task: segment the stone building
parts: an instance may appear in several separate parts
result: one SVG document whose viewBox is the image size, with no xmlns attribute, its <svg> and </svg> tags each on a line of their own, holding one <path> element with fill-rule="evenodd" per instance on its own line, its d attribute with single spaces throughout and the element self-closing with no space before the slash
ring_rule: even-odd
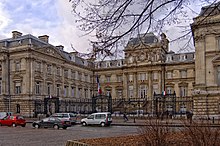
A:
<svg viewBox="0 0 220 146">
<path fill-rule="evenodd" d="M 15 113 L 20 113 L 26 116 L 34 116 L 39 113 L 50 114 L 56 112 L 91 112 L 94 97 L 100 97 L 97 93 L 97 84 L 96 79 L 98 76 L 103 95 L 111 96 L 112 111 L 131 112 L 135 112 L 140 111 L 151 114 L 159 114 L 169 112 L 180 114 L 190 111 L 196 116 L 218 117 L 220 110 L 220 93 L 219 89 L 220 83 L 220 24 L 220 16 L 218 8 L 215 10 L 215 4 L 207 7 L 203 7 L 199 16 L 195 18 L 191 25 L 195 47 L 195 52 L 177 53 L 169 50 L 169 41 L 163 32 L 159 38 L 152 33 L 145 34 L 141 34 L 135 38 L 131 38 L 124 49 L 124 59 L 115 60 L 95 61 L 81 58 L 76 52 L 65 52 L 63 46 L 54 46 L 49 43 L 49 36 L 45 35 L 37 37 L 30 35 L 24 35 L 17 31 L 13 31 L 11 38 L 0 40 L 0 111 L 11 111 Z M 211 12 L 211 16 L 207 14 Z"/>
<path fill-rule="evenodd" d="M 15 113 L 20 113 L 26 116 L 32 116 L 37 113 L 42 113 L 42 111 L 46 111 L 48 113 L 53 113 L 59 111 L 74 111 L 85 110 L 89 109 L 91 105 L 87 104 L 81 105 L 81 101 L 85 102 L 91 98 L 93 91 L 93 78 L 94 72 L 92 69 L 94 65 L 91 62 L 78 57 L 76 53 L 68 53 L 63 50 L 63 46 L 54 46 L 49 43 L 49 36 L 46 35 L 35 37 L 29 34 L 25 35 L 17 31 L 12 31 L 12 38 L 6 39 L 0 41 L 0 58 L 1 66 L 0 91 L 0 111 L 11 111 Z M 71 100 L 74 99 L 74 102 Z"/>
</svg>

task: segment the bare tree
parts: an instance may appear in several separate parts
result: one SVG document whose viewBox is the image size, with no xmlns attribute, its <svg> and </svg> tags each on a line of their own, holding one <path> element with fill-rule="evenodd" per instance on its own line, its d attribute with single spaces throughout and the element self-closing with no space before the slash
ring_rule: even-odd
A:
<svg viewBox="0 0 220 146">
<path fill-rule="evenodd" d="M 117 51 L 116 47 L 124 46 L 129 39 L 140 34 L 146 34 L 149 32 L 154 32 L 160 34 L 163 30 L 165 26 L 170 25 L 178 25 L 184 30 L 180 38 L 187 38 L 187 36 L 191 36 L 191 31 L 189 26 L 191 19 L 190 19 L 188 11 L 192 12 L 189 14 L 196 13 L 192 8 L 192 5 L 195 3 L 205 4 L 210 5 L 217 2 L 217 0 L 198 0 L 194 1 L 190 0 L 68 0 L 72 3 L 73 13 L 77 19 L 76 21 L 79 25 L 78 24 L 79 29 L 85 32 L 85 35 L 92 35 L 93 39 L 91 43 L 93 47 L 93 57 L 99 53 L 105 56 L 109 56 L 113 55 Z M 183 26 L 182 23 L 188 24 Z M 178 40 L 179 38 L 174 39 Z"/>
</svg>

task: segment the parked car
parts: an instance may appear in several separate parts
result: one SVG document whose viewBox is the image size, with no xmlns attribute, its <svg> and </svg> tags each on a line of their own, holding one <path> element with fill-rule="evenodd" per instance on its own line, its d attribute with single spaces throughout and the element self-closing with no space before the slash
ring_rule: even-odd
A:
<svg viewBox="0 0 220 146">
<path fill-rule="evenodd" d="M 49 118 L 45 118 L 39 121 L 34 121 L 32 125 L 33 127 L 37 129 L 40 128 L 51 128 L 58 129 L 60 128 L 67 129 L 67 127 L 71 127 L 71 125 L 70 121 L 60 120 L 59 118 L 55 117 L 47 117 Z"/>
<path fill-rule="evenodd" d="M 109 112 L 101 112 L 97 113 L 94 113 L 90 115 L 86 118 L 81 119 L 81 123 L 83 126 L 90 125 L 101 125 L 102 127 L 111 125 L 112 121 L 111 113 Z"/>
<path fill-rule="evenodd" d="M 12 127 L 20 126 L 25 127 L 26 125 L 26 121 L 23 116 L 19 115 L 15 115 L 11 116 L 7 116 L 2 119 L 0 119 L 0 125 L 3 126 L 14 126 Z"/>
<path fill-rule="evenodd" d="M 73 125 L 76 124 L 77 118 L 77 114 L 71 113 L 55 113 L 50 116 L 52 117 L 56 117 L 60 119 L 60 120 L 71 121 L 69 122 Z"/>
</svg>

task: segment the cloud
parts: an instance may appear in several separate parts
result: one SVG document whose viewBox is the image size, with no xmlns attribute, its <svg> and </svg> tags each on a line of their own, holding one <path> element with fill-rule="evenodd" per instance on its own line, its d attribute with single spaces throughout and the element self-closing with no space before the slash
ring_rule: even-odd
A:
<svg viewBox="0 0 220 146">
<path fill-rule="evenodd" d="M 57 36 L 63 43 L 64 43 L 67 48 L 68 51 L 73 51 L 71 48 L 71 43 L 77 51 L 83 52 L 87 52 L 87 49 L 92 47 L 89 44 L 89 36 L 83 36 L 83 34 L 79 29 L 78 31 L 77 25 L 75 22 L 74 17 L 71 12 L 72 11 L 72 7 L 70 2 L 61 0 L 58 0 L 58 2 L 56 6 L 58 11 L 58 15 L 62 21 L 61 22 L 59 26 L 57 28 L 57 32 L 61 35 Z"/>
<path fill-rule="evenodd" d="M 74 17 L 71 12 L 72 11 L 71 2 L 64 0 L 5 0 L 1 0 L 0 7 L 0 39 L 5 39 L 3 38 L 11 37 L 11 31 L 16 30 L 21 32 L 24 34 L 31 34 L 37 36 L 46 34 L 50 36 L 49 40 L 51 44 L 55 46 L 58 45 L 63 45 L 65 46 L 64 50 L 69 52 L 74 50 L 71 49 L 71 43 L 75 49 L 81 52 L 87 52 L 88 48 L 91 48 L 89 41 L 92 38 L 89 36 L 83 36 L 83 32 L 78 29 Z M 174 26 L 170 26 L 172 27 L 167 28 L 167 35 L 170 40 L 175 39 L 178 35 L 181 29 Z M 198 4 L 190 8 L 198 12 L 202 6 Z M 171 47 L 177 47 L 172 45 L 171 45 Z M 175 31 L 175 33 L 172 32 Z"/>
</svg>

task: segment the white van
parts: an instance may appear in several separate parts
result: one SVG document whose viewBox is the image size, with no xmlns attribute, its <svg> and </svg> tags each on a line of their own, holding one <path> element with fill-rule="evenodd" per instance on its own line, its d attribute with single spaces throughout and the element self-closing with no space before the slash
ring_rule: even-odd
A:
<svg viewBox="0 0 220 146">
<path fill-rule="evenodd" d="M 90 115 L 86 118 L 81 119 L 81 123 L 83 126 L 90 125 L 101 125 L 102 127 L 111 125 L 112 121 L 111 113 L 109 112 L 101 112 L 97 113 L 94 113 Z"/>
</svg>

